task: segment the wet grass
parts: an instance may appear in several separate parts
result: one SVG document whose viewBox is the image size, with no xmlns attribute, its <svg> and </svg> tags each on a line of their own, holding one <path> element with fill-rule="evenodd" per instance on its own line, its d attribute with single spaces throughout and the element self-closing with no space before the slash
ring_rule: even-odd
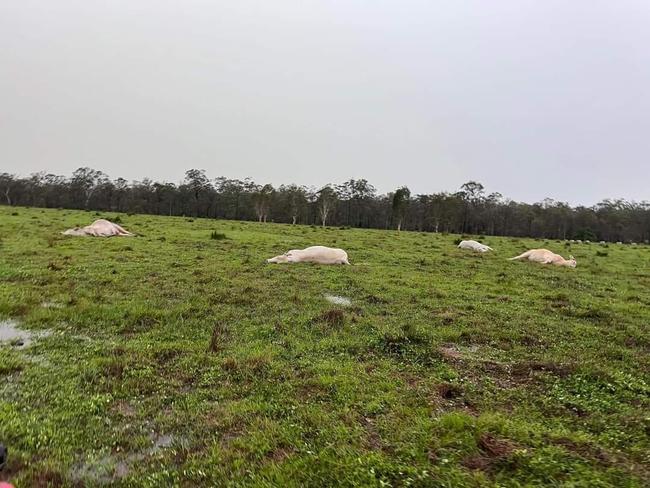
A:
<svg viewBox="0 0 650 488">
<path fill-rule="evenodd" d="M 9 465 L 0 475 L 20 486 L 89 486 L 107 484 L 134 486 L 638 486 L 650 484 L 650 390 L 648 383 L 650 343 L 650 247 L 609 245 L 605 256 L 601 246 L 500 238 L 480 239 L 496 251 L 480 255 L 455 249 L 457 236 L 308 227 L 121 214 L 121 224 L 139 237 L 104 239 L 65 237 L 59 231 L 92 222 L 96 213 L 0 207 L 0 320 L 15 320 L 27 331 L 48 331 L 22 350 L 9 343 L 0 344 L 0 440 L 10 448 Z M 286 250 L 316 244 L 346 248 L 354 266 L 268 265 L 263 261 Z M 579 260 L 575 270 L 505 260 L 531 247 L 544 247 Z M 342 308 L 326 300 L 328 295 L 350 299 L 353 306 Z"/>
</svg>

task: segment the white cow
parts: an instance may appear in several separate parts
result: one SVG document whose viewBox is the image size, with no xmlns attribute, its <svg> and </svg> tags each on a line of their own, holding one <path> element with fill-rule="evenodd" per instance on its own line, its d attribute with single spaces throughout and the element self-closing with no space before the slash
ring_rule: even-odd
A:
<svg viewBox="0 0 650 488">
<path fill-rule="evenodd" d="M 474 240 L 464 240 L 459 243 L 458 248 L 463 249 L 467 249 L 483 253 L 489 251 L 493 249 L 488 246 L 478 242 Z"/>
<path fill-rule="evenodd" d="M 127 231 L 120 226 L 105 219 L 98 219 L 91 224 L 91 225 L 80 228 L 69 229 L 63 232 L 64 235 L 79 236 L 112 237 L 110 236 L 133 236 L 135 235 Z"/>
<path fill-rule="evenodd" d="M 544 264 L 553 264 L 559 266 L 565 266 L 575 268 L 577 264 L 575 258 L 571 255 L 567 261 L 561 256 L 545 249 L 534 249 L 525 252 L 518 256 L 508 259 L 513 260 L 526 259 Z"/>
<path fill-rule="evenodd" d="M 348 256 L 344 250 L 335 248 L 331 248 L 323 246 L 314 246 L 301 250 L 291 250 L 282 255 L 277 256 L 267 260 L 268 263 L 294 263 L 307 262 L 319 264 L 342 264 L 349 265 Z"/>
</svg>

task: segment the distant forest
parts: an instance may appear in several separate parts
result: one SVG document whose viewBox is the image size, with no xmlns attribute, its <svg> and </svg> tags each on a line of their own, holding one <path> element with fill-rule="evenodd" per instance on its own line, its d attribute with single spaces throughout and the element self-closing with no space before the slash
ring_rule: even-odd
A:
<svg viewBox="0 0 650 488">
<path fill-rule="evenodd" d="M 344 226 L 482 235 L 523 236 L 538 238 L 646 242 L 650 239 L 650 202 L 639 203 L 622 200 L 605 200 L 591 207 L 573 206 L 549 199 L 533 204 L 512 201 L 497 193 L 487 193 L 480 183 L 472 181 L 464 184 L 456 192 L 413 195 L 405 186 L 387 194 L 381 194 L 365 179 L 352 179 L 340 184 L 330 184 L 318 189 L 295 185 L 260 185 L 249 179 L 208 178 L 204 170 L 193 169 L 186 171 L 184 181 L 178 184 L 145 180 L 130 183 L 122 178 L 112 180 L 103 172 L 85 167 L 76 170 L 71 177 L 40 173 L 22 177 L 0 172 L 0 202 L 6 205 L 94 210 L 105 212 L 140 213 L 314 225 Z"/>
</svg>

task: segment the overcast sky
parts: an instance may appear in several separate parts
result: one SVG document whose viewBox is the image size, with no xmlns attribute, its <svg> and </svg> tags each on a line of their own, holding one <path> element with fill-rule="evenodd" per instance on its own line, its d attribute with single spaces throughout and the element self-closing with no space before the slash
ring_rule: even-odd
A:
<svg viewBox="0 0 650 488">
<path fill-rule="evenodd" d="M 258 182 L 317 185 L 365 177 L 383 193 L 405 184 L 415 193 L 454 190 L 470 178 L 513 199 L 532 202 L 546 197 L 589 205 L 609 196 L 650 201 L 650 2 L 617 0 L 365 1 L 174 0 L 0 0 L 0 170 L 26 175 L 37 170 L 67 175 L 82 164 L 104 171 L 114 178 L 180 181 L 186 168 L 204 168 L 209 176 L 252 177 Z"/>
</svg>

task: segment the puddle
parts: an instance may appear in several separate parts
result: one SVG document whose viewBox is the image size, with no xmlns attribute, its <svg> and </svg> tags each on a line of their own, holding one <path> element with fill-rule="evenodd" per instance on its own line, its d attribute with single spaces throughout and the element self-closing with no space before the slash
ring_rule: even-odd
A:
<svg viewBox="0 0 650 488">
<path fill-rule="evenodd" d="M 125 477 L 128 472 L 128 467 L 117 464 L 113 456 L 105 455 L 101 457 L 93 459 L 89 459 L 85 462 L 79 463 L 73 466 L 70 470 L 70 476 L 73 481 L 86 483 L 91 482 L 95 484 L 100 484 L 105 485 L 111 483 L 119 472 Z"/>
<path fill-rule="evenodd" d="M 174 441 L 174 436 L 170 435 L 157 435 L 151 437 L 153 443 L 153 447 L 149 451 L 150 454 L 154 454 L 158 452 L 163 449 L 170 447 Z"/>
<path fill-rule="evenodd" d="M 343 306 L 351 306 L 352 303 L 350 299 L 341 296 L 325 294 L 327 295 L 324 296 L 327 301 L 333 304 Z"/>
<path fill-rule="evenodd" d="M 143 451 L 128 453 L 122 453 L 121 455 L 109 454 L 88 458 L 73 465 L 69 472 L 72 479 L 79 483 L 91 483 L 103 485 L 111 484 L 116 481 L 128 477 L 133 466 L 171 446 L 176 441 L 176 437 L 172 435 L 165 435 L 152 433 L 149 437 L 153 446 Z"/>
<path fill-rule="evenodd" d="M 125 477 L 129 474 L 130 470 L 129 466 L 126 462 L 122 461 L 118 462 L 115 468 L 114 475 L 115 478 L 120 479 Z"/>
<path fill-rule="evenodd" d="M 8 320 L 0 321 L 0 345 L 7 344 L 17 348 L 26 348 L 36 339 L 50 335 L 50 331 L 31 331 L 18 328 L 19 323 L 15 320 L 10 319 Z"/>
</svg>

